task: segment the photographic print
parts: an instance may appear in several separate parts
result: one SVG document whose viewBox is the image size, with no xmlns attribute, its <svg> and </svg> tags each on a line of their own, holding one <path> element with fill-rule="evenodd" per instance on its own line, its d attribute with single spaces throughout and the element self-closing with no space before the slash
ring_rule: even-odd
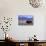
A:
<svg viewBox="0 0 46 46">
<path fill-rule="evenodd" d="M 18 18 L 18 25 L 33 25 L 33 16 L 31 15 L 19 15 Z"/>
</svg>

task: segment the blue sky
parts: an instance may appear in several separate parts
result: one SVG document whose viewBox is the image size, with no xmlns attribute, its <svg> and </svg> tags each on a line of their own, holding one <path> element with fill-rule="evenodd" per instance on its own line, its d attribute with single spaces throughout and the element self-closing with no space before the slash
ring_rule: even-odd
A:
<svg viewBox="0 0 46 46">
<path fill-rule="evenodd" d="M 27 15 L 29 16 L 25 15 L 26 16 L 22 15 L 19 15 L 18 18 L 20 20 L 32 20 L 33 18 L 33 16 L 31 15 Z"/>
</svg>

